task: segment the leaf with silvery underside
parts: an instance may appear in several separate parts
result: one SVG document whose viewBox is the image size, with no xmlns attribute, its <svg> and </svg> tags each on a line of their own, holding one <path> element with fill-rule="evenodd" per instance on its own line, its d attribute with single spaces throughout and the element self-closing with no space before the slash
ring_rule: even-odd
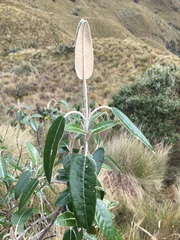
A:
<svg viewBox="0 0 180 240">
<path fill-rule="evenodd" d="M 52 172 L 56 155 L 59 144 L 64 132 L 65 123 L 65 119 L 63 116 L 59 116 L 52 124 L 50 128 L 49 129 L 45 144 L 44 151 L 44 159 L 43 159 L 45 175 L 49 183 L 51 182 L 51 180 Z"/>
<path fill-rule="evenodd" d="M 88 79 L 91 77 L 93 70 L 94 61 L 93 52 L 92 41 L 90 29 L 88 22 L 86 20 L 82 19 L 79 23 L 76 34 L 75 53 L 75 68 L 77 76 L 81 79 Z"/>
<path fill-rule="evenodd" d="M 93 126 L 91 130 L 90 130 L 92 134 L 97 134 L 106 130 L 113 127 L 117 124 L 115 121 L 111 120 L 107 121 L 104 121 L 97 124 Z"/>
<path fill-rule="evenodd" d="M 115 116 L 123 125 L 130 133 L 144 143 L 151 151 L 155 153 L 153 148 L 147 139 L 143 134 L 130 120 L 127 116 L 118 109 L 114 107 L 111 108 L 112 112 Z"/>
<path fill-rule="evenodd" d="M 69 176 L 69 184 L 72 202 L 73 204 L 75 214 L 77 221 L 79 227 L 82 227 L 86 229 L 90 229 L 94 219 L 95 210 L 96 206 L 96 183 L 97 179 L 96 172 L 96 165 L 94 161 L 90 156 L 78 155 L 78 156 L 74 158 L 71 164 Z"/>
</svg>

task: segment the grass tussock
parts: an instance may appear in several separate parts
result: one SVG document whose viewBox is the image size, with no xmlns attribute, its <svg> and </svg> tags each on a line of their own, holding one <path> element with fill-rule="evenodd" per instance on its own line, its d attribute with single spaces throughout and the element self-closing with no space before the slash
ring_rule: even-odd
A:
<svg viewBox="0 0 180 240">
<path fill-rule="evenodd" d="M 179 240 L 180 224 L 180 190 L 178 182 L 179 178 L 171 187 L 167 187 L 162 183 L 165 175 L 170 147 L 163 147 L 163 145 L 159 145 L 155 146 L 156 155 L 152 153 L 147 149 L 137 140 L 125 133 L 122 133 L 119 137 L 115 137 L 106 143 L 106 151 L 116 162 L 122 170 L 122 174 L 117 173 L 114 169 L 113 173 L 102 172 L 100 179 L 105 181 L 106 198 L 119 201 L 119 205 L 114 210 L 115 216 L 115 222 L 122 235 L 122 240 L 160 240 L 164 239 L 171 240 Z M 99 239 L 104 239 L 100 237 Z"/>
</svg>

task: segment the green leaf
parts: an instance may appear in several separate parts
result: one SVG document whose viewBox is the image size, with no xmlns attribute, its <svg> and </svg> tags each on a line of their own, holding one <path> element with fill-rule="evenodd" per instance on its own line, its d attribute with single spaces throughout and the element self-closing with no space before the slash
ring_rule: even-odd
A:
<svg viewBox="0 0 180 240">
<path fill-rule="evenodd" d="M 70 107 L 70 106 L 68 102 L 64 100 L 60 100 L 56 103 L 63 103 L 66 107 L 68 110 Z"/>
<path fill-rule="evenodd" d="M 104 160 L 104 148 L 102 147 L 100 148 L 98 148 L 93 154 L 93 159 L 95 160 L 97 169 L 96 173 L 99 174 L 100 170 L 101 170 L 102 164 Z"/>
<path fill-rule="evenodd" d="M 28 200 L 29 200 L 31 195 L 33 194 L 35 189 L 39 182 L 40 181 L 36 178 L 34 179 L 32 179 L 25 188 L 22 193 L 21 197 L 19 201 L 19 210 L 21 211 L 25 205 Z"/>
<path fill-rule="evenodd" d="M 34 114 L 30 117 L 35 118 L 44 118 L 44 116 L 40 114 Z"/>
<path fill-rule="evenodd" d="M 64 236 L 63 235 L 63 240 L 82 240 L 83 238 L 83 232 L 81 228 L 80 231 L 78 230 L 76 226 L 72 228 L 66 230 Z"/>
<path fill-rule="evenodd" d="M 72 161 L 75 157 L 73 154 L 70 154 L 66 155 L 63 159 L 63 163 L 64 169 L 69 177 L 70 166 Z"/>
<path fill-rule="evenodd" d="M 37 150 L 30 142 L 26 142 L 26 146 L 28 150 L 30 156 L 34 165 L 36 165 L 38 161 L 40 158 L 40 156 Z"/>
<path fill-rule="evenodd" d="M 0 158 L 0 178 L 5 179 L 7 174 L 6 162 L 5 161 L 3 158 Z"/>
<path fill-rule="evenodd" d="M 33 110 L 29 105 L 23 104 L 22 106 L 27 109 L 32 110 Z"/>
<path fill-rule="evenodd" d="M 150 150 L 154 152 L 154 149 L 153 148 L 147 139 L 142 133 L 130 120 L 127 116 L 118 109 L 114 107 L 111 108 L 112 112 L 116 117 L 130 133 L 144 143 Z"/>
<path fill-rule="evenodd" d="M 17 165 L 12 159 L 12 157 L 10 154 L 7 159 L 8 163 L 16 169 L 18 169 L 19 171 L 23 171 L 22 170 L 21 166 Z"/>
<path fill-rule="evenodd" d="M 114 166 L 121 174 L 123 171 L 121 169 L 116 163 L 110 156 L 106 154 L 105 156 Z"/>
<path fill-rule="evenodd" d="M 30 180 L 31 175 L 31 171 L 27 170 L 28 171 L 23 172 L 19 178 L 15 189 L 15 199 L 17 200 L 21 194 L 28 184 Z"/>
<path fill-rule="evenodd" d="M 60 194 L 56 200 L 55 202 L 55 206 L 58 207 L 64 206 L 70 203 L 71 201 L 71 199 L 69 187 L 62 192 Z"/>
<path fill-rule="evenodd" d="M 22 111 L 20 110 L 16 113 L 16 117 L 18 121 L 19 122 L 20 122 L 22 118 Z"/>
<path fill-rule="evenodd" d="M 22 209 L 21 211 L 19 210 L 14 213 L 13 214 L 11 220 L 13 225 L 16 225 L 21 226 L 25 224 L 29 219 L 32 213 L 33 209 L 34 208 L 24 208 L 26 209 Z"/>
<path fill-rule="evenodd" d="M 107 170 L 112 171 L 112 168 L 106 164 L 103 163 L 102 166 L 102 168 Z"/>
<path fill-rule="evenodd" d="M 68 182 L 69 179 L 64 169 L 59 169 L 58 171 L 58 175 L 56 176 L 57 180 L 61 181 L 62 182 Z"/>
<path fill-rule="evenodd" d="M 30 127 L 36 132 L 38 132 L 38 127 L 36 123 L 32 118 L 29 123 Z"/>
<path fill-rule="evenodd" d="M 94 236 L 87 233 L 84 234 L 84 239 L 87 240 L 96 240 L 98 239 Z"/>
<path fill-rule="evenodd" d="M 79 227 L 83 227 L 88 230 L 91 226 L 94 219 L 95 210 L 96 206 L 96 182 L 97 178 L 96 173 L 96 166 L 94 160 L 89 156 L 79 155 L 72 161 L 70 169 L 70 178 L 69 176 L 70 182 L 69 181 L 70 187 L 70 191 L 74 209 L 75 214 L 78 224 Z"/>
<path fill-rule="evenodd" d="M 111 120 L 107 121 L 104 121 L 97 124 L 93 126 L 92 130 L 91 131 L 92 134 L 97 134 L 110 128 L 116 125 L 117 123 L 115 121 Z"/>
<path fill-rule="evenodd" d="M 60 226 L 64 226 L 62 227 L 66 226 L 70 226 L 72 227 L 76 225 L 76 220 L 73 213 L 69 212 L 64 212 L 66 213 L 62 213 L 57 219 L 56 218 L 55 225 Z"/>
<path fill-rule="evenodd" d="M 112 221 L 111 215 L 107 207 L 103 201 L 99 199 L 97 199 L 96 209 L 95 218 L 96 223 L 104 236 L 105 236 L 107 240 L 121 239 L 120 236 L 117 231 L 114 230 L 115 228 Z"/>
<path fill-rule="evenodd" d="M 85 135 L 85 133 L 84 129 L 80 126 L 76 124 L 70 123 L 65 126 L 65 131 L 73 132 Z"/>
<path fill-rule="evenodd" d="M 6 218 L 1 216 L 0 217 L 0 225 L 1 225 L 6 228 L 10 227 L 8 226 L 10 225 L 6 222 Z"/>
<path fill-rule="evenodd" d="M 52 124 L 48 132 L 48 134 L 45 142 L 44 153 L 44 159 L 43 159 L 45 175 L 49 183 L 51 182 L 51 179 L 53 167 L 57 151 L 59 142 L 62 137 L 64 131 L 65 123 L 65 119 L 63 116 L 59 116 Z"/>
</svg>

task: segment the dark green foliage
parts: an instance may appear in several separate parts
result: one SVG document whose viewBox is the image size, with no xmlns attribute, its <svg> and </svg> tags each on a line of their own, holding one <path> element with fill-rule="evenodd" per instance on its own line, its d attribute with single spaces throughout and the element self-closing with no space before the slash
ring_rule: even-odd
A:
<svg viewBox="0 0 180 240">
<path fill-rule="evenodd" d="M 164 67 L 160 65 L 155 65 L 154 67 L 148 68 L 141 80 L 131 85 L 123 87 L 117 94 L 112 97 L 112 101 L 109 105 L 117 108 L 124 112 L 136 125 L 140 125 L 143 132 L 145 132 L 150 141 L 153 141 L 154 143 L 162 141 L 167 144 L 176 142 L 179 138 L 180 128 L 180 97 L 179 99 L 180 91 L 180 69 L 177 65 L 172 65 L 168 67 Z"/>
</svg>

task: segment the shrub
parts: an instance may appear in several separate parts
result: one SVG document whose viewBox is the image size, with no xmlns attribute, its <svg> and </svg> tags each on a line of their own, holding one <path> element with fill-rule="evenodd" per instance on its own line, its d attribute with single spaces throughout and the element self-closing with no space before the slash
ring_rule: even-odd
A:
<svg viewBox="0 0 180 240">
<path fill-rule="evenodd" d="M 23 62 L 21 65 L 15 66 L 11 69 L 11 72 L 17 74 L 17 75 L 22 74 L 37 74 L 38 72 L 38 71 L 31 63 L 27 62 Z"/>
<path fill-rule="evenodd" d="M 144 132 L 147 132 L 146 136 L 155 143 L 162 141 L 168 144 L 177 142 L 179 138 L 179 126 L 180 120 L 179 116 L 180 102 L 179 98 L 180 90 L 180 69 L 178 66 L 174 65 L 167 67 L 162 66 L 157 64 L 147 69 L 144 75 L 141 80 L 136 82 L 131 85 L 126 86 L 120 89 L 119 92 L 112 97 L 112 102 L 108 105 L 116 107 L 121 110 L 134 122 L 138 125 L 141 125 Z"/>
</svg>

